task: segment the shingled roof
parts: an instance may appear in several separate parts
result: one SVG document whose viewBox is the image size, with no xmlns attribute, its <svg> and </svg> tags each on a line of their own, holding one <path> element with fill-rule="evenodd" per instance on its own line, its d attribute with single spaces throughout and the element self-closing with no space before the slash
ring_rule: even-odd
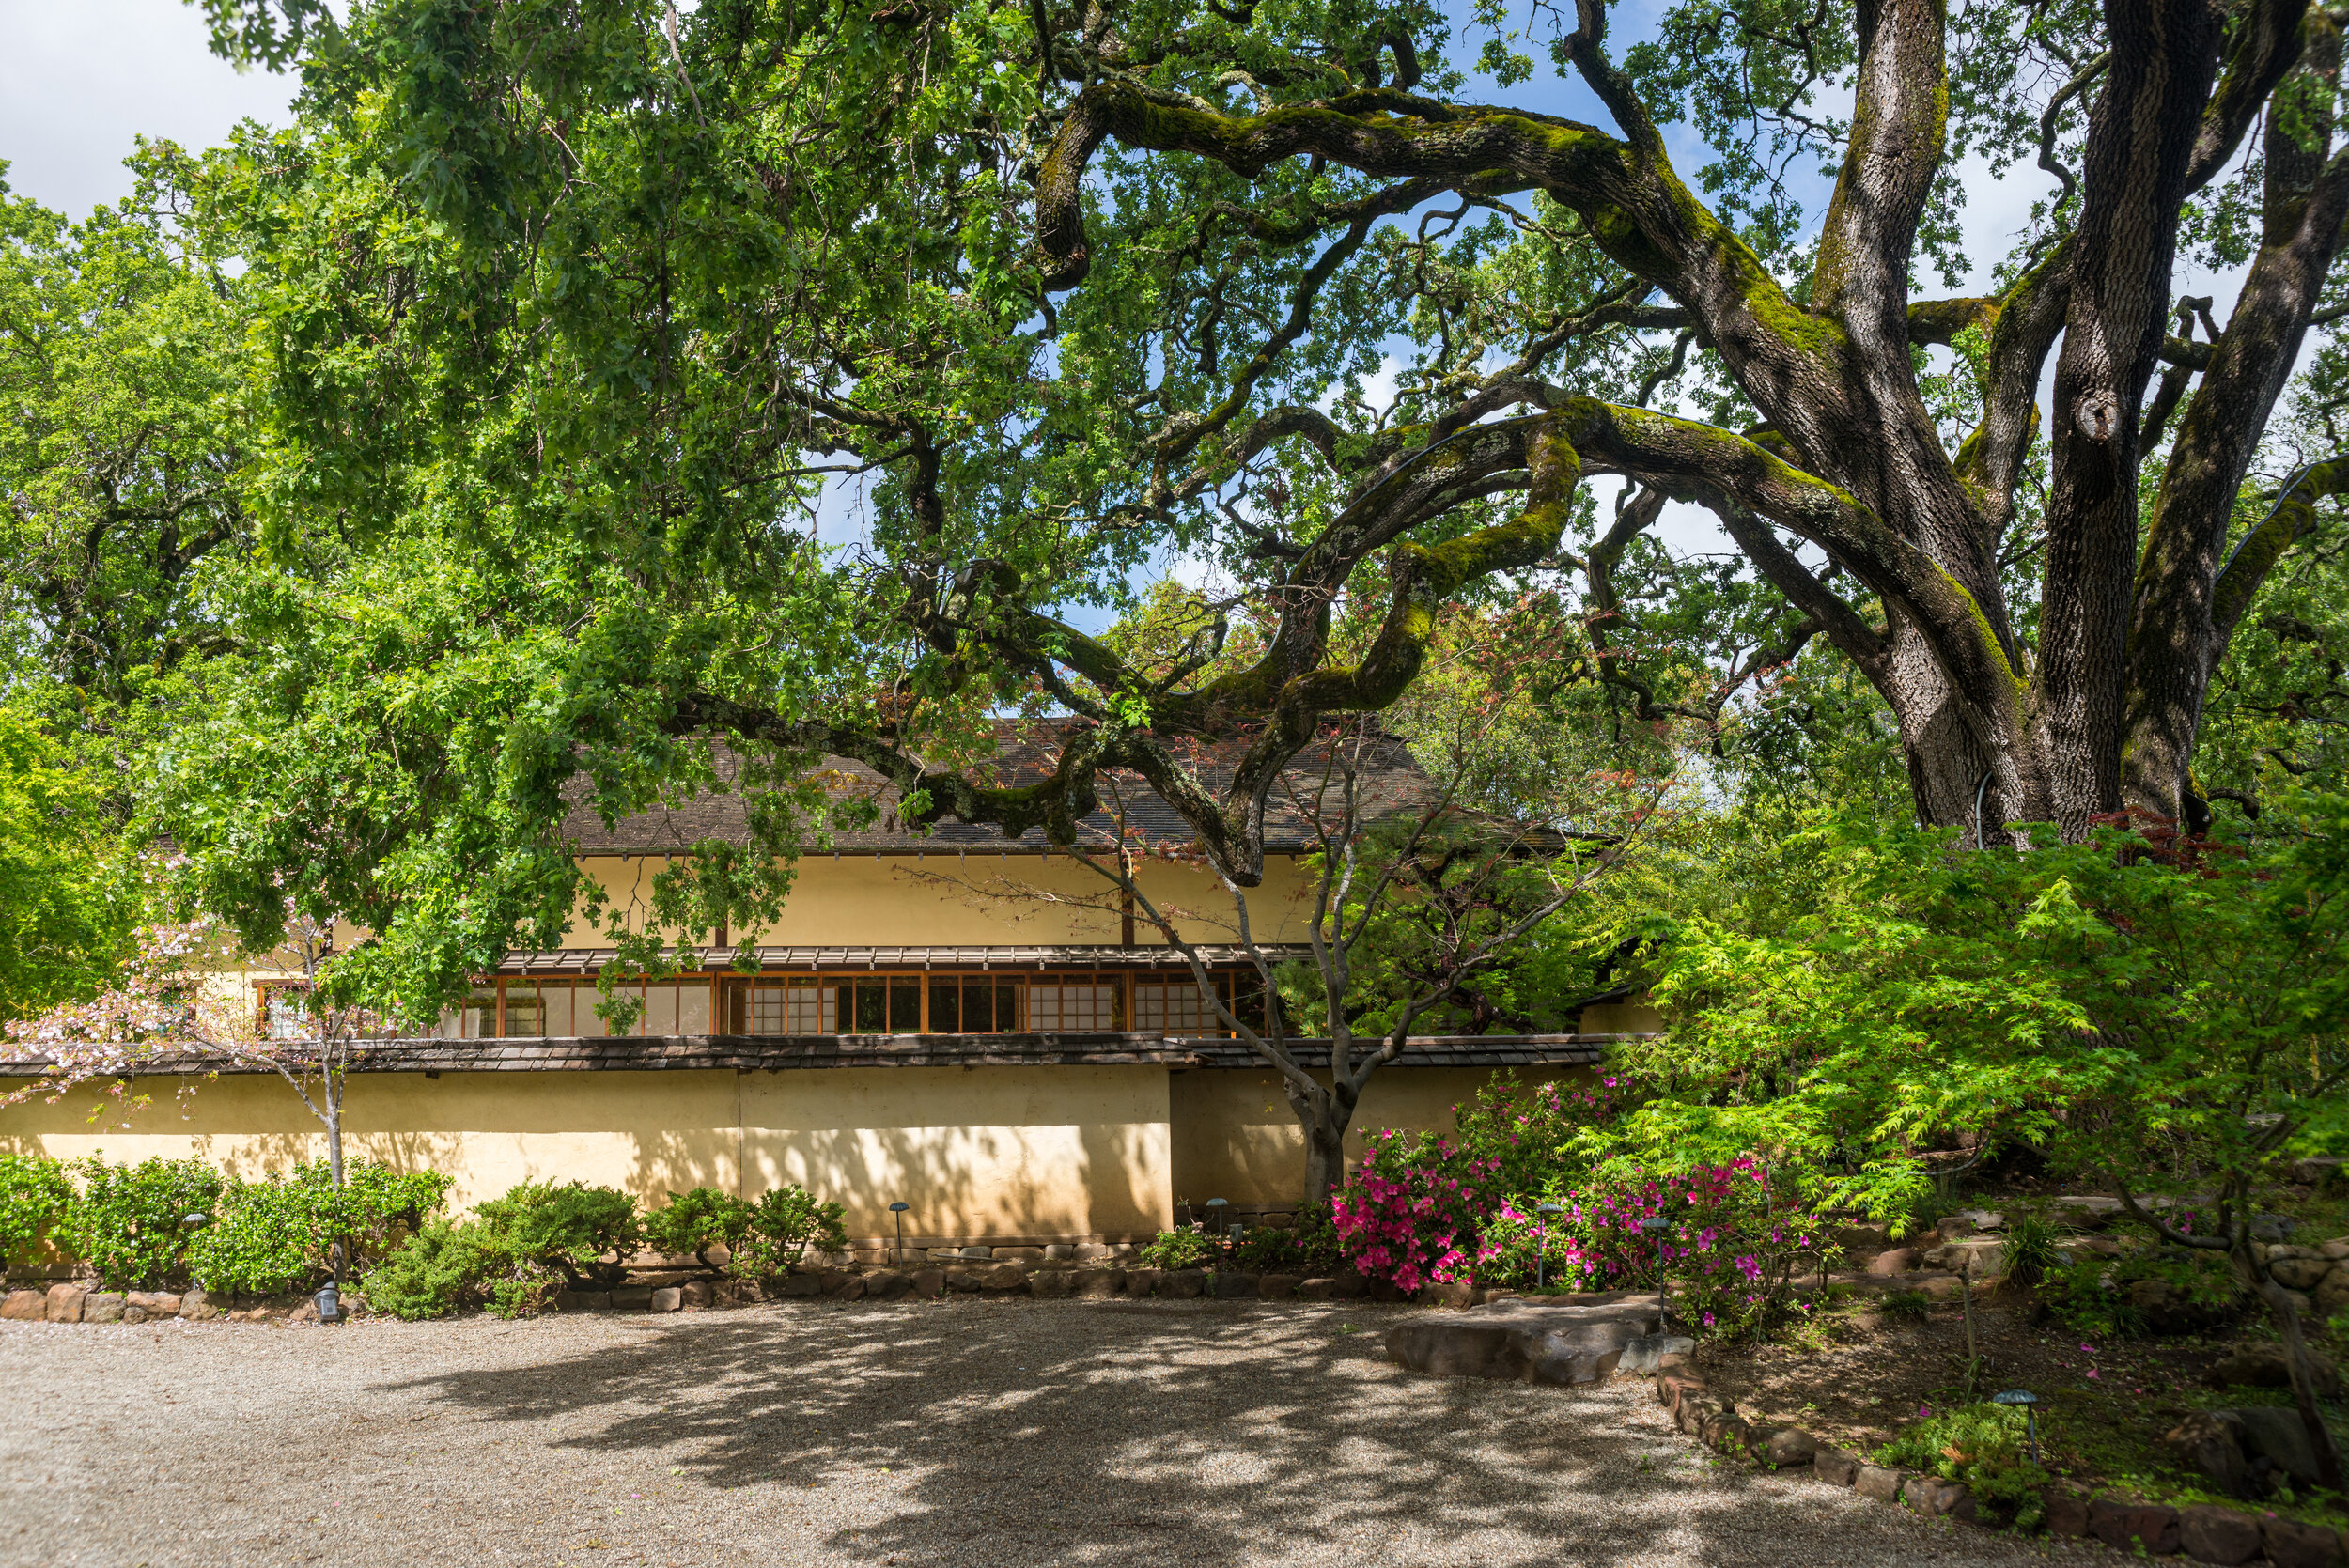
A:
<svg viewBox="0 0 2349 1568">
<path fill-rule="evenodd" d="M 923 832 L 908 828 L 897 815 L 901 792 L 872 769 L 848 758 L 826 757 L 820 778 L 833 800 L 871 800 L 880 814 L 871 829 L 836 831 L 831 847 L 846 854 L 897 854 L 948 851 L 1043 854 L 1054 848 L 1040 828 L 1009 839 L 996 826 L 942 819 Z M 629 815 L 608 826 L 585 800 L 586 781 L 575 781 L 576 805 L 564 822 L 564 834 L 583 855 L 616 855 L 670 853 L 712 839 L 746 846 L 752 841 L 742 794 L 702 794 L 690 800 Z M 1121 809 L 1128 827 L 1151 846 L 1181 846 L 1195 837 L 1191 826 L 1137 775 L 1119 769 L 1104 775 L 1099 787 L 1104 808 L 1084 818 L 1081 841 L 1109 846 L 1117 840 L 1115 811 Z M 1357 764 L 1366 815 L 1376 818 L 1428 800 L 1433 787 L 1400 738 L 1379 734 L 1362 744 Z M 1322 791 L 1327 752 L 1317 745 L 1299 754 L 1268 805 L 1264 847 L 1270 853 L 1294 854 L 1313 847 L 1315 836 L 1298 801 L 1311 805 Z M 1007 786 L 1033 784 L 1049 775 L 1059 755 L 1060 722 L 999 725 L 997 782 Z M 1195 774 L 1211 794 L 1225 790 L 1252 741 L 1244 736 L 1217 743 L 1188 742 Z M 737 777 L 737 760 L 722 750 L 717 760 L 722 777 Z M 1333 782 L 1327 796 L 1333 815 L 1339 799 Z"/>
<path fill-rule="evenodd" d="M 1122 1032 L 1072 1034 L 759 1036 L 727 1035 L 466 1040 L 406 1039 L 381 1041 L 357 1053 L 350 1070 L 362 1073 L 720 1070 L 759 1071 L 905 1066 L 1161 1064 L 1172 1068 L 1271 1068 L 1242 1041 Z M 1413 1037 L 1392 1064 L 1395 1067 L 1532 1067 L 1595 1064 L 1609 1044 L 1644 1036 L 1619 1034 Z M 136 1070 L 148 1075 L 210 1072 L 247 1074 L 272 1071 L 266 1065 L 210 1052 L 158 1053 L 140 1062 Z M 0 1060 L 0 1078 L 37 1076 L 54 1062 L 29 1049 Z M 1292 1059 L 1308 1070 L 1327 1070 L 1330 1048 L 1326 1040 L 1289 1041 Z"/>
</svg>

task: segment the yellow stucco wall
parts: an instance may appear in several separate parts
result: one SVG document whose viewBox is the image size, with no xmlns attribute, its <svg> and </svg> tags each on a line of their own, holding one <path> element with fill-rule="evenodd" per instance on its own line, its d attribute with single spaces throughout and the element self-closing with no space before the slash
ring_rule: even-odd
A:
<svg viewBox="0 0 2349 1568">
<path fill-rule="evenodd" d="M 1238 1206 L 1294 1203 L 1299 1194 L 1305 1165 L 1305 1139 L 1274 1072 L 1250 1069 L 1197 1069 L 1174 1074 L 1170 1085 L 1173 1141 L 1172 1177 L 1176 1202 L 1198 1204 L 1219 1196 Z M 1470 1101 L 1498 1075 L 1489 1068 L 1385 1068 L 1373 1076 L 1353 1120 L 1346 1144 L 1349 1161 L 1360 1157 L 1364 1133 L 1383 1129 L 1451 1131 L 1455 1126 L 1454 1107 Z M 1589 1075 L 1589 1067 L 1521 1070 L 1517 1079 L 1527 1084 Z"/>
<path fill-rule="evenodd" d="M 367 1074 L 350 1079 L 346 1102 L 347 1155 L 454 1176 L 452 1203 L 460 1210 L 527 1180 L 579 1180 L 623 1188 L 649 1204 L 693 1185 L 709 1185 L 753 1196 L 784 1180 L 847 1205 L 851 1234 L 873 1237 L 892 1231 L 889 1202 L 910 1202 L 907 1234 L 959 1237 L 1151 1234 L 1170 1221 L 1167 1072 L 1161 1067 L 856 1068 L 743 1074 L 727 1071 Z M 278 1079 L 240 1075 L 206 1081 L 154 1078 L 139 1084 L 150 1104 L 92 1123 L 93 1092 L 0 1110 L 0 1149 L 74 1159 L 101 1150 L 110 1162 L 194 1156 L 246 1178 L 324 1156 L 323 1128 Z"/>
<path fill-rule="evenodd" d="M 811 855 L 798 862 L 793 891 L 776 924 L 759 935 L 766 945 L 1046 945 L 1117 943 L 1122 936 L 1113 886 L 1066 857 L 944 852 L 911 856 Z M 1231 898 L 1212 874 L 1190 867 L 1156 862 L 1139 867 L 1137 879 L 1148 899 L 1177 919 L 1178 930 L 1194 942 L 1227 943 L 1237 939 Z M 1311 899 L 1299 896 L 1307 879 L 1293 858 L 1269 857 L 1263 885 L 1249 893 L 1251 921 L 1261 941 L 1302 941 Z M 581 862 L 618 908 L 642 910 L 649 900 L 651 880 L 666 862 L 658 857 L 590 857 Z M 599 946 L 596 932 L 581 921 L 565 939 L 568 946 Z M 1138 923 L 1137 941 L 1155 944 L 1146 923 Z"/>
</svg>

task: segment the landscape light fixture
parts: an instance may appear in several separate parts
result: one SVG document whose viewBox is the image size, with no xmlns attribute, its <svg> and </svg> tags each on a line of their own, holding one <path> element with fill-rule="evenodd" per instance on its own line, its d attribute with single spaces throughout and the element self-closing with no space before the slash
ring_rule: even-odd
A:
<svg viewBox="0 0 2349 1568">
<path fill-rule="evenodd" d="M 2010 1389 L 1992 1395 L 1992 1402 L 2004 1405 L 2025 1407 L 2032 1463 L 2039 1464 L 2039 1452 L 2037 1447 L 2035 1422 L 2035 1405 L 2038 1402 L 2034 1393 L 2021 1389 Z"/>
<path fill-rule="evenodd" d="M 344 1315 L 340 1310 L 337 1285 L 331 1280 L 314 1295 L 314 1300 L 317 1308 L 319 1320 L 321 1325 L 330 1325 L 341 1321 Z"/>
<path fill-rule="evenodd" d="M 208 1222 L 209 1219 L 208 1215 L 202 1212 L 191 1212 L 183 1217 L 182 1225 L 186 1228 L 194 1228 L 200 1227 Z"/>
<path fill-rule="evenodd" d="M 1546 1263 L 1547 1225 L 1548 1218 L 1563 1212 L 1563 1205 L 1553 1203 L 1544 1203 L 1537 1205 L 1537 1212 L 1544 1217 L 1539 1232 L 1539 1240 L 1537 1244 L 1537 1289 L 1544 1287 L 1546 1277 L 1545 1266 Z"/>
<path fill-rule="evenodd" d="M 1206 1234 L 1216 1239 L 1220 1250 L 1224 1243 L 1225 1217 L 1221 1211 L 1229 1208 L 1228 1200 L 1220 1197 L 1208 1200 L 1205 1206 L 1210 1211 L 1206 1224 Z"/>
<path fill-rule="evenodd" d="M 903 1217 L 910 1205 L 903 1201 L 892 1202 L 889 1207 L 895 1217 L 896 1234 L 896 1251 L 898 1266 L 903 1267 L 905 1258 L 903 1236 Z"/>
<path fill-rule="evenodd" d="M 1670 1227 L 1670 1220 L 1660 1215 L 1646 1217 L 1640 1221 L 1642 1232 L 1657 1238 L 1658 1275 L 1659 1328 L 1669 1328 L 1669 1307 L 1664 1266 L 1664 1247 L 1663 1238 Z"/>
</svg>

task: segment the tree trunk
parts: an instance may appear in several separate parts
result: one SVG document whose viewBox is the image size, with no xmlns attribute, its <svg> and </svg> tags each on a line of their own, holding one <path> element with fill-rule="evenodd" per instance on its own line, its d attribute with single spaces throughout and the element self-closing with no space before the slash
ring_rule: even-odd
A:
<svg viewBox="0 0 2349 1568">
<path fill-rule="evenodd" d="M 327 1135 L 331 1189 L 337 1199 L 345 1188 L 345 1173 L 342 1142 L 340 1081 L 330 1074 L 327 1079 L 323 1096 Z M 330 1239 L 329 1255 L 331 1276 L 338 1296 L 343 1286 L 346 1267 L 346 1243 L 338 1230 Z"/>
<path fill-rule="evenodd" d="M 1345 1141 L 1354 1107 L 1353 1096 L 1319 1089 L 1308 1100 L 1293 1088 L 1289 1095 L 1306 1138 L 1306 1172 L 1299 1202 L 1306 1205 L 1328 1204 L 1346 1175 Z"/>
<path fill-rule="evenodd" d="M 2337 1493 L 2344 1489 L 2342 1459 L 2337 1443 L 2318 1406 L 2308 1350 L 2297 1314 L 2285 1289 L 2275 1282 L 2263 1267 L 2251 1266 L 2255 1288 L 2274 1314 L 2283 1338 L 2295 1402 L 2317 1461 L 2320 1484 Z M 2237 1267 L 2242 1268 L 2248 1260 L 2237 1259 Z"/>
</svg>

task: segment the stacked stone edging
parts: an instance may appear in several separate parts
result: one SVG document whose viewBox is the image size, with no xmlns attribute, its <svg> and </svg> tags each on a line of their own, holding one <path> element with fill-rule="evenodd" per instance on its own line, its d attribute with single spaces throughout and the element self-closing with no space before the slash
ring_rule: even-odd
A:
<svg viewBox="0 0 2349 1568">
<path fill-rule="evenodd" d="M 2155 1555 L 2183 1554 L 2196 1561 L 2242 1565 L 2263 1556 L 2279 1568 L 2340 1568 L 2349 1561 L 2349 1536 L 2325 1526 L 2208 1504 L 2179 1508 L 2056 1483 L 2042 1491 L 2046 1528 L 2052 1535 L 2097 1540 L 2121 1550 Z M 1711 1397 L 1702 1375 L 1679 1358 L 1666 1358 L 1681 1364 L 1660 1367 L 1655 1377 L 1658 1401 L 1672 1413 L 1679 1429 L 1719 1452 L 1777 1470 L 1810 1466 L 1815 1480 L 1924 1514 L 1987 1527 L 1993 1522 L 1979 1516 L 1971 1491 L 1961 1483 L 1877 1466 L 1797 1428 L 1757 1429 Z"/>
</svg>

